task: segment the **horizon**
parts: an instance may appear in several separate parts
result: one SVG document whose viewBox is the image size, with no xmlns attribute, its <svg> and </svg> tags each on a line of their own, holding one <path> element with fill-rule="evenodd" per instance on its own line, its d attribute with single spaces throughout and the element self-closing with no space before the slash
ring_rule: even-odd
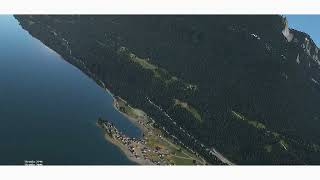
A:
<svg viewBox="0 0 320 180">
<path fill-rule="evenodd" d="M 314 41 L 318 48 L 320 47 L 320 36 L 319 27 L 318 23 L 320 22 L 320 15 L 285 15 L 288 21 L 289 27 L 290 28 L 307 33 L 312 39 Z"/>
</svg>

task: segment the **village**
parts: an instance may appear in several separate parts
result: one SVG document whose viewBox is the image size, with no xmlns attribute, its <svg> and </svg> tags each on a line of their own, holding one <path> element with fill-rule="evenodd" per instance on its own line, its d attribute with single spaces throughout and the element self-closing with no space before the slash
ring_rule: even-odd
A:
<svg viewBox="0 0 320 180">
<path fill-rule="evenodd" d="M 114 106 L 131 121 L 142 131 L 142 137 L 139 138 L 129 137 L 117 129 L 114 124 L 106 120 L 99 118 L 98 121 L 98 125 L 104 130 L 105 134 L 105 138 L 110 142 L 120 148 L 129 159 L 139 164 L 146 165 L 203 165 L 207 162 L 202 158 L 189 151 L 183 147 L 175 143 L 163 135 L 160 129 L 153 127 L 153 123 L 152 119 L 143 112 L 137 109 L 130 107 L 122 98 L 116 97 L 114 101 Z"/>
<path fill-rule="evenodd" d="M 123 146 L 121 149 L 125 148 L 127 150 L 126 154 L 130 154 L 131 159 L 135 158 L 137 162 L 144 162 L 144 164 L 155 165 L 166 165 L 170 164 L 165 158 L 168 154 L 169 156 L 169 151 L 164 151 L 161 147 L 157 146 L 153 148 L 147 145 L 146 141 L 143 139 L 135 138 L 131 138 L 127 136 L 121 132 L 111 123 L 110 122 L 99 119 L 99 120 L 98 124 L 102 127 L 108 136 L 116 142 L 118 146 Z"/>
</svg>

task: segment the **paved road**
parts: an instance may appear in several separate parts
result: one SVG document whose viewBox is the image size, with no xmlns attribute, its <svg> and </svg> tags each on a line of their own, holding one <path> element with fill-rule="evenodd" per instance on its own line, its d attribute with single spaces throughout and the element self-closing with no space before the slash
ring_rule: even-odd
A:
<svg viewBox="0 0 320 180">
<path fill-rule="evenodd" d="M 226 158 L 220 153 L 216 150 L 217 149 L 212 148 L 213 154 L 214 155 L 220 160 L 224 163 L 228 164 L 229 165 L 235 165 L 235 164 Z"/>
</svg>

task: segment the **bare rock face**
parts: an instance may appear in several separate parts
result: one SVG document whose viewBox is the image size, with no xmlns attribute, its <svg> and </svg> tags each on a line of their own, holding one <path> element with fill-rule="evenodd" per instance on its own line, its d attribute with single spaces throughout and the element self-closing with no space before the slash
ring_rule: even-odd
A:
<svg viewBox="0 0 320 180">
<path fill-rule="evenodd" d="M 287 21 L 286 20 L 285 27 L 282 31 L 282 33 L 286 38 L 288 42 L 291 42 L 292 41 L 294 36 L 293 36 L 292 32 L 291 34 L 290 32 Z"/>
</svg>

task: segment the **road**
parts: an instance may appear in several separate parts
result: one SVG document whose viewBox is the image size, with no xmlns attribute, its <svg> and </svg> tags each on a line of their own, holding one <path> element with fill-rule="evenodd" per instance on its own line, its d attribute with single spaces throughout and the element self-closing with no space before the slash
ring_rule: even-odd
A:
<svg viewBox="0 0 320 180">
<path fill-rule="evenodd" d="M 235 164 L 226 158 L 214 148 L 211 148 L 212 152 L 213 150 L 213 155 L 215 156 L 224 163 L 228 164 L 229 165 L 235 165 Z"/>
</svg>

